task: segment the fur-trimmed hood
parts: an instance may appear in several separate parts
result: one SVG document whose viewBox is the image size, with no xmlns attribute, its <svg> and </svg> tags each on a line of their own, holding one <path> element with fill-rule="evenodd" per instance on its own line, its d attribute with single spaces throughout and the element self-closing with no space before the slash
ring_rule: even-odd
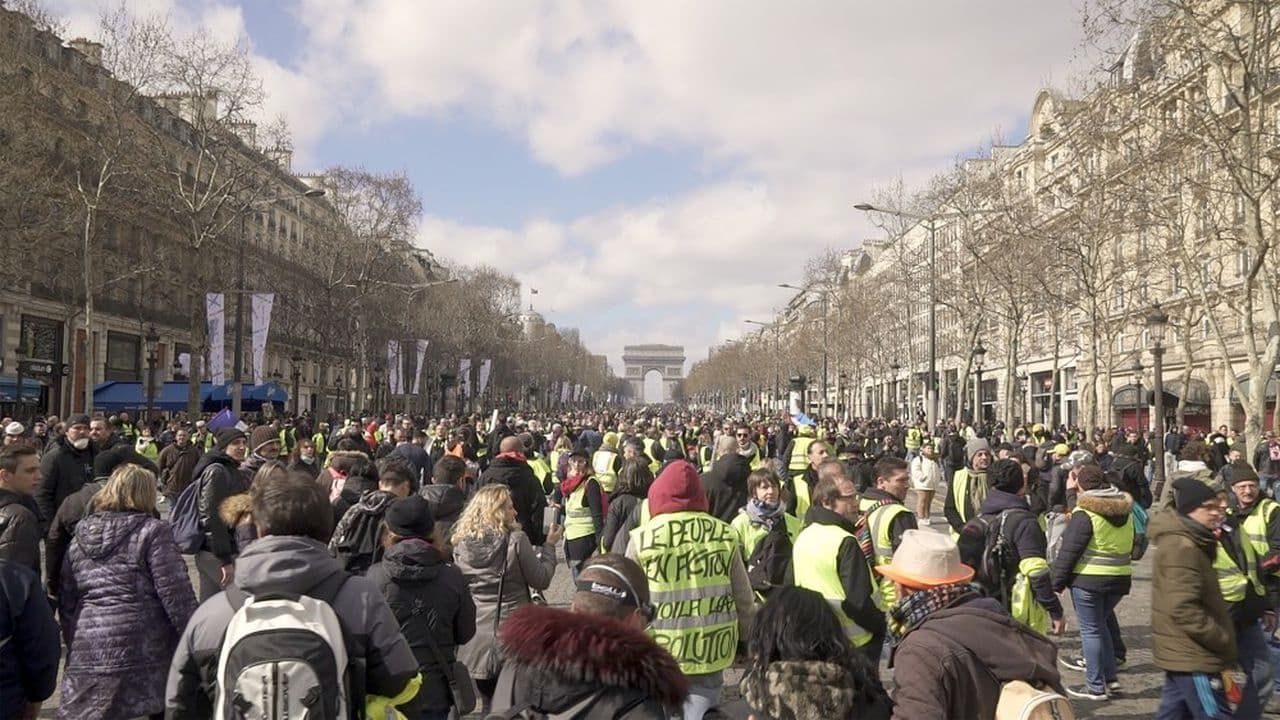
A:
<svg viewBox="0 0 1280 720">
<path fill-rule="evenodd" d="M 219 515 L 223 522 L 230 528 L 235 528 L 251 514 L 252 505 L 250 493 L 239 493 L 226 498 L 219 507 Z"/>
<path fill-rule="evenodd" d="M 1109 487 L 1104 489 L 1092 490 L 1080 494 L 1077 499 L 1077 508 L 1099 514 L 1117 527 L 1123 525 L 1129 518 L 1132 506 L 1132 500 L 1129 495 L 1114 488 Z"/>
<path fill-rule="evenodd" d="M 760 678 L 749 672 L 739 684 L 743 697 L 754 711 L 770 718 L 793 718 L 797 720 L 826 720 L 830 718 L 856 719 L 867 718 L 889 718 L 892 706 L 884 690 L 875 680 L 865 675 L 858 677 L 850 669 L 835 663 L 816 661 L 777 661 L 768 664 Z"/>
<path fill-rule="evenodd" d="M 506 661 L 522 666 L 516 674 L 514 702 L 531 704 L 540 711 L 551 713 L 563 711 L 603 688 L 611 687 L 628 697 L 617 699 L 629 705 L 651 700 L 677 713 L 688 694 L 688 683 L 674 658 L 644 633 L 605 617 L 575 614 L 566 610 L 527 604 L 513 613 L 501 627 L 499 641 Z"/>
</svg>

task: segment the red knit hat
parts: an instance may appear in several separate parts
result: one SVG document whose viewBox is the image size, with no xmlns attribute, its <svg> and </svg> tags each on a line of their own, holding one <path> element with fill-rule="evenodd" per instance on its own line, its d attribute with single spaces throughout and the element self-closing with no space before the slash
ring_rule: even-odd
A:
<svg viewBox="0 0 1280 720">
<path fill-rule="evenodd" d="M 648 495 L 651 516 L 684 511 L 708 511 L 709 505 L 697 471 L 688 461 L 678 460 L 668 465 L 651 484 Z"/>
</svg>

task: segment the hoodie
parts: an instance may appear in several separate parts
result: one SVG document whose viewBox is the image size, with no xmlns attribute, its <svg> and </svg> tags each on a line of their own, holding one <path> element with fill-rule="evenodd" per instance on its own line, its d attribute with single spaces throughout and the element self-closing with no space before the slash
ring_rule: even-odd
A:
<svg viewBox="0 0 1280 720">
<path fill-rule="evenodd" d="M 367 693 L 391 697 L 397 695 L 418 672 L 417 664 L 395 618 L 379 590 L 366 578 L 351 575 L 342 583 L 331 604 L 349 636 L 348 655 L 364 661 L 364 686 Z M 234 610 L 225 593 L 219 593 L 200 605 L 183 632 L 169 669 L 166 691 L 167 717 L 180 720 L 212 717 L 214 697 L 209 691 L 217 687 L 218 651 Z M 321 591 L 328 585 L 336 584 L 341 568 L 321 541 L 301 536 L 270 536 L 259 539 L 236 559 L 234 582 L 239 589 L 250 595 L 272 592 L 307 594 Z"/>
<path fill-rule="evenodd" d="M 685 461 L 676 461 L 664 468 L 651 485 L 648 494 L 651 516 L 684 511 L 696 511 L 707 512 L 709 507 L 707 498 L 697 472 L 693 465 Z"/>
<path fill-rule="evenodd" d="M 949 720 L 953 718 L 994 718 L 1001 687 L 1006 681 L 1021 680 L 1048 687 L 1065 695 L 1057 667 L 1057 651 L 1054 642 L 1017 622 L 992 598 L 976 598 L 932 613 L 902 639 L 895 651 L 893 660 L 895 677 L 911 678 L 911 682 L 898 684 L 894 694 L 894 717 L 906 720 Z"/>
<path fill-rule="evenodd" d="M 1151 609 L 1153 659 L 1156 666 L 1166 671 L 1216 673 L 1234 665 L 1237 659 L 1236 636 L 1228 605 L 1222 597 L 1213 563 L 1217 550 L 1217 540 L 1212 530 L 1176 512 L 1171 502 L 1151 516 L 1148 530 L 1153 546 Z"/>
<path fill-rule="evenodd" d="M 1093 524 L 1087 511 L 1100 515 L 1114 527 L 1121 527 L 1131 520 L 1132 499 L 1127 494 L 1109 486 L 1105 488 L 1086 491 L 1078 496 L 1075 510 L 1071 513 L 1067 527 L 1063 533 L 1060 549 L 1051 567 L 1054 591 L 1059 592 L 1068 587 L 1074 587 L 1093 592 L 1128 594 L 1131 588 L 1131 576 L 1076 575 L 1074 569 L 1081 556 L 1091 543 L 1093 536 Z"/>
</svg>

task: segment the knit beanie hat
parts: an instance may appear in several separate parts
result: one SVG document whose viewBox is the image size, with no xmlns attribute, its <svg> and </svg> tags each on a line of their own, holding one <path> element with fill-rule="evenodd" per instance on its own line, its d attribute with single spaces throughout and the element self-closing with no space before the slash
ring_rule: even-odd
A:
<svg viewBox="0 0 1280 720">
<path fill-rule="evenodd" d="M 402 537 L 407 537 L 427 539 L 431 537 L 435 523 L 429 502 L 424 498 L 416 494 L 393 501 L 386 511 L 384 521 L 387 528 L 392 532 Z"/>
<path fill-rule="evenodd" d="M 1025 482 L 1021 465 L 1018 461 L 1006 458 L 995 461 L 988 471 L 988 480 L 993 488 L 1006 492 L 1016 494 L 1021 490 Z"/>
<path fill-rule="evenodd" d="M 988 442 L 985 438 L 975 437 L 966 442 L 965 448 L 967 461 L 970 467 L 972 467 L 974 456 L 982 451 L 991 452 L 990 446 Z"/>
<path fill-rule="evenodd" d="M 105 478 L 110 476 L 119 466 L 127 464 L 134 464 L 145 467 L 151 465 L 150 461 L 136 452 L 132 446 L 121 444 L 99 453 L 94 457 L 93 468 L 93 474 L 95 478 Z"/>
<path fill-rule="evenodd" d="M 1173 481 L 1174 501 L 1178 514 L 1187 515 L 1202 505 L 1217 498 L 1217 493 L 1208 485 L 1193 477 L 1181 477 Z"/>
<path fill-rule="evenodd" d="M 249 445 L 251 452 L 256 453 L 265 445 L 274 442 L 278 442 L 279 438 L 277 434 L 270 426 L 264 425 L 260 425 L 254 428 L 250 436 L 250 440 Z"/>
<path fill-rule="evenodd" d="M 246 434 L 241 430 L 235 427 L 225 427 L 215 431 L 215 447 L 219 450 L 224 450 L 235 440 L 247 438 Z"/>
<path fill-rule="evenodd" d="M 1258 474 L 1250 464 L 1243 460 L 1238 460 L 1223 468 L 1221 472 L 1225 480 L 1231 485 L 1239 482 L 1248 481 L 1258 482 L 1259 478 Z"/>
<path fill-rule="evenodd" d="M 686 461 L 676 460 L 663 469 L 650 486 L 648 497 L 652 516 L 689 510 L 706 512 L 710 508 L 698 474 L 694 467 Z"/>
</svg>

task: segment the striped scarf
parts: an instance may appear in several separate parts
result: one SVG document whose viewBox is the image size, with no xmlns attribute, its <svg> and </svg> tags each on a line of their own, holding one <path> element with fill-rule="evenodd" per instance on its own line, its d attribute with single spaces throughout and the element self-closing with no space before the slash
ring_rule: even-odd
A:
<svg viewBox="0 0 1280 720">
<path fill-rule="evenodd" d="M 901 641 L 903 637 L 922 623 L 934 612 L 945 609 L 961 601 L 978 595 L 968 582 L 961 582 L 915 591 L 900 600 L 888 611 L 888 622 L 895 644 Z"/>
</svg>

